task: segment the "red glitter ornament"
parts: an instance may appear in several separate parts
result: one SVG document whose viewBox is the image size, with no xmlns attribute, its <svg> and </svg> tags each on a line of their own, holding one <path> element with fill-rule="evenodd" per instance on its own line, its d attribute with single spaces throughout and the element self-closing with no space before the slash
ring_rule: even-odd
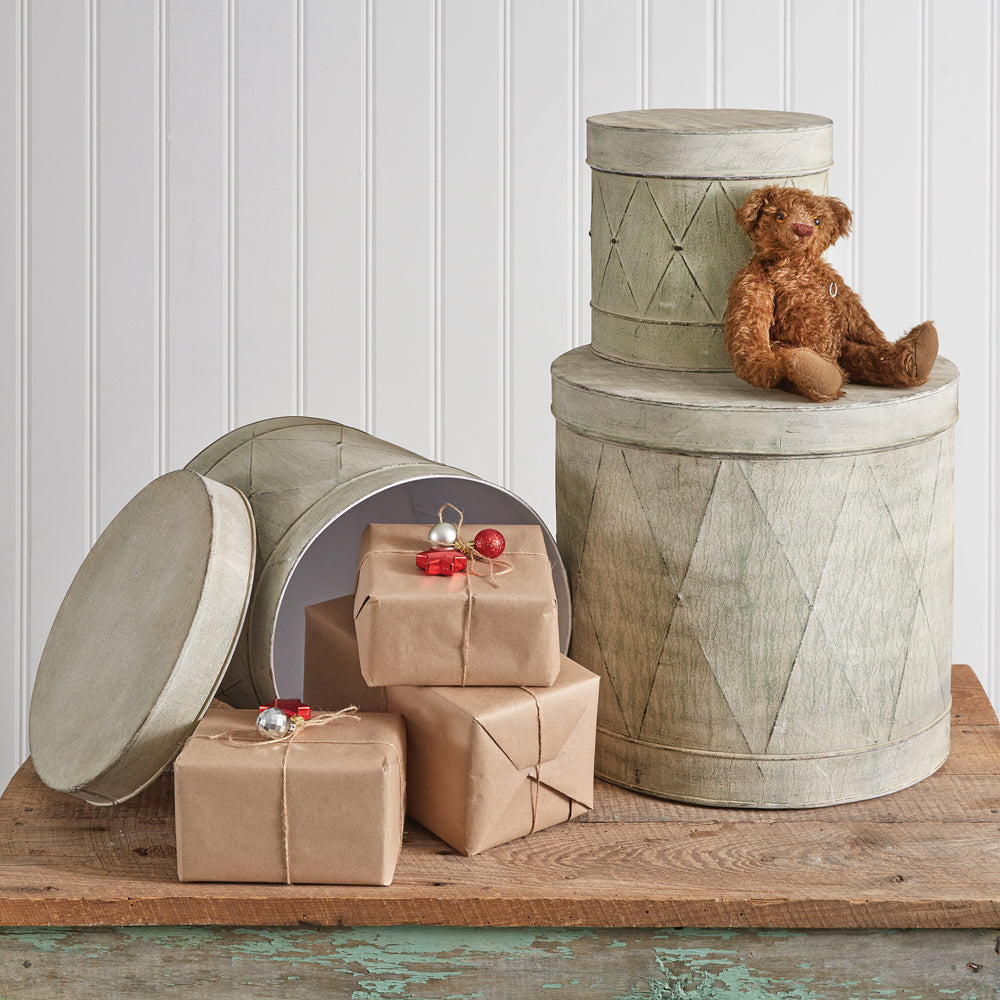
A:
<svg viewBox="0 0 1000 1000">
<path fill-rule="evenodd" d="M 503 534 L 495 528 L 484 528 L 477 533 L 474 540 L 474 548 L 480 555 L 488 559 L 496 559 L 504 552 L 506 543 Z"/>
</svg>

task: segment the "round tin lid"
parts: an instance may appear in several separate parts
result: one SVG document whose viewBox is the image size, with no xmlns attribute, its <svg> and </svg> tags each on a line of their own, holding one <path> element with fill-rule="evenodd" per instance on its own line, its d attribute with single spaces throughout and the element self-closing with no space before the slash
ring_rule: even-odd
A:
<svg viewBox="0 0 1000 1000">
<path fill-rule="evenodd" d="M 649 109 L 597 115 L 587 119 L 587 163 L 596 170 L 646 176 L 712 178 L 757 178 L 805 176 L 827 170 L 832 164 L 832 120 L 821 116 L 791 112 L 727 109 Z"/>
<path fill-rule="evenodd" d="M 584 436 L 654 450 L 693 455 L 791 457 L 850 454 L 889 449 L 937 435 L 954 424 L 958 416 L 958 370 L 951 361 L 939 356 L 927 384 L 914 389 L 895 389 L 849 384 L 842 399 L 825 403 L 815 403 L 786 391 L 757 389 L 730 372 L 675 372 L 627 366 L 600 358 L 587 345 L 562 354 L 552 365 L 552 411 L 558 422 Z"/>
<path fill-rule="evenodd" d="M 55 618 L 41 658 L 32 695 L 29 722 L 30 749 L 37 774 L 49 785 L 98 805 L 110 805 L 135 795 L 168 766 L 206 710 L 223 676 L 245 616 L 253 580 L 255 535 L 252 512 L 240 491 L 182 469 L 157 478 L 128 503 L 103 532 L 77 572 Z"/>
</svg>

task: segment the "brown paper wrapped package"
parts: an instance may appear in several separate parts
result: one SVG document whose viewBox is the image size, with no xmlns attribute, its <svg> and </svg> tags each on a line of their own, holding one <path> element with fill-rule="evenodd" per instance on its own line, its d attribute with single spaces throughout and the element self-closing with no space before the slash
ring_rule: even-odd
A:
<svg viewBox="0 0 1000 1000">
<path fill-rule="evenodd" d="M 548 688 L 388 687 L 387 692 L 390 710 L 402 712 L 407 724 L 407 813 L 416 821 L 467 856 L 578 816 L 593 806 L 594 758 L 599 677 L 563 656 L 557 681 Z"/>
<path fill-rule="evenodd" d="M 354 596 L 348 595 L 305 607 L 305 626 L 303 700 L 314 710 L 339 710 L 354 704 L 361 712 L 385 712 L 386 706 L 384 687 L 369 687 L 361 673 L 353 614 Z"/>
<path fill-rule="evenodd" d="M 359 714 L 304 728 L 289 742 L 268 741 L 233 744 L 218 734 L 234 733 L 238 739 L 256 735 L 256 710 L 237 710 L 213 704 L 174 764 L 178 877 L 183 881 L 266 882 L 327 884 L 390 885 L 401 848 L 405 728 L 399 715 Z M 286 765 L 287 872 L 282 825 L 282 769 Z"/>
<path fill-rule="evenodd" d="M 543 536 L 538 525 L 499 526 L 508 543 L 501 559 L 511 564 L 511 571 L 497 578 L 495 588 L 484 577 L 462 572 L 451 576 L 429 576 L 415 567 L 415 554 L 428 548 L 428 526 L 372 524 L 362 534 L 354 611 L 362 674 L 369 685 L 549 686 L 559 672 L 559 644 L 557 604 Z M 463 525 L 461 537 L 472 540 L 482 525 Z M 477 573 L 489 573 L 482 563 L 473 565 Z"/>
</svg>

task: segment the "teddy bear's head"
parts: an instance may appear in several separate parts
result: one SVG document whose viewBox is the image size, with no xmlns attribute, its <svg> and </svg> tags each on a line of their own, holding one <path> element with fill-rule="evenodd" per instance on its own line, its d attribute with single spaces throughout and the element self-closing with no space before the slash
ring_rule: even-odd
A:
<svg viewBox="0 0 1000 1000">
<path fill-rule="evenodd" d="M 736 213 L 737 222 L 748 234 L 757 253 L 772 258 L 816 258 L 839 238 L 848 234 L 851 226 L 851 212 L 844 203 L 835 198 L 818 195 L 803 189 L 774 186 L 754 190 Z"/>
</svg>

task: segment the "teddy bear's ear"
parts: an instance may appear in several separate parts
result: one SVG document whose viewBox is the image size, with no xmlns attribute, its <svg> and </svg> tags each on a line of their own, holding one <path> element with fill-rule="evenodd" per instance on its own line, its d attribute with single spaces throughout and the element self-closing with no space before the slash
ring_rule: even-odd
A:
<svg viewBox="0 0 1000 1000">
<path fill-rule="evenodd" d="M 852 214 L 849 208 L 837 198 L 827 197 L 826 204 L 832 215 L 834 223 L 831 242 L 842 237 L 846 236 L 850 233 L 852 221 Z"/>
<path fill-rule="evenodd" d="M 736 211 L 735 216 L 737 222 L 745 232 L 750 233 L 756 224 L 762 210 L 776 189 L 772 186 L 753 190 L 741 207 Z"/>
</svg>

